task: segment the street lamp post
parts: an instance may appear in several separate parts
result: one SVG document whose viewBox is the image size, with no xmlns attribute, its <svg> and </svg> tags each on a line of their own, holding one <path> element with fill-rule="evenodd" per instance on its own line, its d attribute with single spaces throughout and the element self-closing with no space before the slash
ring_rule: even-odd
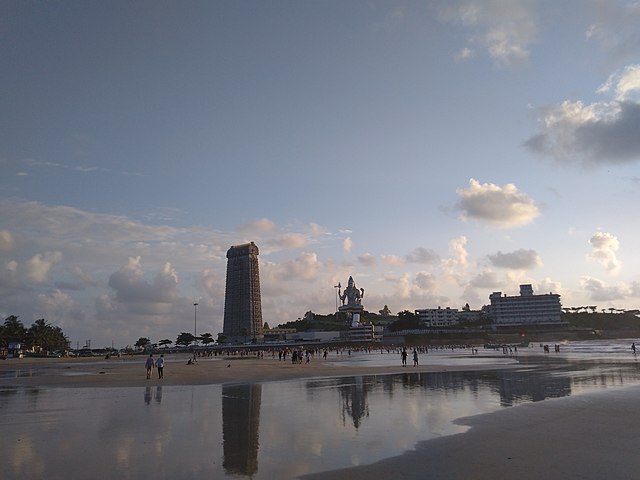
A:
<svg viewBox="0 0 640 480">
<path fill-rule="evenodd" d="M 194 349 L 194 356 L 195 354 L 195 349 L 197 338 L 197 309 L 198 303 L 196 302 L 194 302 Z"/>
</svg>

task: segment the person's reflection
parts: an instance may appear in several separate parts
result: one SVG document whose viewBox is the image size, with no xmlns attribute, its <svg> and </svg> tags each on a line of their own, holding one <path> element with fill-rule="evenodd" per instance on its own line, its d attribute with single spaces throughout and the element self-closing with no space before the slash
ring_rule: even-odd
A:
<svg viewBox="0 0 640 480">
<path fill-rule="evenodd" d="M 222 386 L 223 441 L 223 467 L 228 474 L 252 475 L 258 471 L 257 461 L 259 444 L 259 421 L 261 398 L 261 385 L 257 384 L 251 385 L 244 385 Z"/>
<path fill-rule="evenodd" d="M 146 386 L 144 392 L 144 400 L 147 405 L 148 405 L 151 403 L 152 397 L 151 387 L 150 386 Z"/>
<path fill-rule="evenodd" d="M 159 404 L 161 403 L 162 399 L 162 386 L 157 386 L 156 389 L 154 397 L 155 401 Z"/>
</svg>

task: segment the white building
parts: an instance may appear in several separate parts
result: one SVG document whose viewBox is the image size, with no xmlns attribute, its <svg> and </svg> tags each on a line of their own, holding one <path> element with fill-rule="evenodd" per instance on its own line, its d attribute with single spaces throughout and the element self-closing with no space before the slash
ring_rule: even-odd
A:
<svg viewBox="0 0 640 480">
<path fill-rule="evenodd" d="M 511 296 L 503 295 L 502 292 L 494 292 L 489 296 L 490 300 L 489 314 L 493 318 L 496 328 L 522 325 L 543 327 L 544 326 L 556 326 L 561 325 L 561 311 L 560 295 L 551 293 L 534 296 L 531 284 L 520 285 L 520 296 Z"/>
<path fill-rule="evenodd" d="M 436 309 L 419 309 L 415 310 L 415 314 L 419 317 L 421 324 L 427 327 L 445 327 L 455 325 L 459 322 L 459 311 L 456 309 L 452 309 L 449 307 L 443 308 L 439 307 Z"/>
</svg>

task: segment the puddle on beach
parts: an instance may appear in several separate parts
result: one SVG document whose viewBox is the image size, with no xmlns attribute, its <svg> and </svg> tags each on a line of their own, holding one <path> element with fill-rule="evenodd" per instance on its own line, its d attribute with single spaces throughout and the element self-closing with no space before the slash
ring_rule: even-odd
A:
<svg viewBox="0 0 640 480">
<path fill-rule="evenodd" d="M 640 383 L 640 369 L 634 364 L 591 368 L 569 363 L 553 370 L 530 368 L 465 372 L 412 373 L 304 380 L 254 384 L 96 389 L 0 387 L 0 425 L 5 441 L 0 453 L 0 462 L 9 478 L 75 478 L 80 471 L 87 475 L 108 473 L 116 478 L 294 478 L 303 474 L 369 463 L 411 450 L 418 441 L 465 431 L 465 427 L 451 423 L 455 418 L 489 412 L 519 403 L 569 395 L 598 388 Z"/>
</svg>

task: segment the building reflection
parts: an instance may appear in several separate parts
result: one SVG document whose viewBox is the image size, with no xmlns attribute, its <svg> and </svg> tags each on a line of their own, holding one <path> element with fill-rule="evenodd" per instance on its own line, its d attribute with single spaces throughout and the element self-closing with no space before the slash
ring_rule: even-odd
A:
<svg viewBox="0 0 640 480">
<path fill-rule="evenodd" d="M 223 448 L 223 467 L 226 473 L 240 475 L 252 475 L 256 473 L 258 468 L 257 460 L 259 445 L 259 423 L 262 388 L 260 384 L 222 386 Z"/>
<path fill-rule="evenodd" d="M 342 416 L 343 424 L 345 423 L 347 416 L 350 417 L 355 428 L 358 429 L 363 419 L 369 416 L 369 408 L 367 400 L 367 393 L 374 385 L 369 380 L 366 384 L 362 376 L 343 379 L 343 383 L 339 385 L 338 390 L 341 398 L 342 408 Z"/>
</svg>

